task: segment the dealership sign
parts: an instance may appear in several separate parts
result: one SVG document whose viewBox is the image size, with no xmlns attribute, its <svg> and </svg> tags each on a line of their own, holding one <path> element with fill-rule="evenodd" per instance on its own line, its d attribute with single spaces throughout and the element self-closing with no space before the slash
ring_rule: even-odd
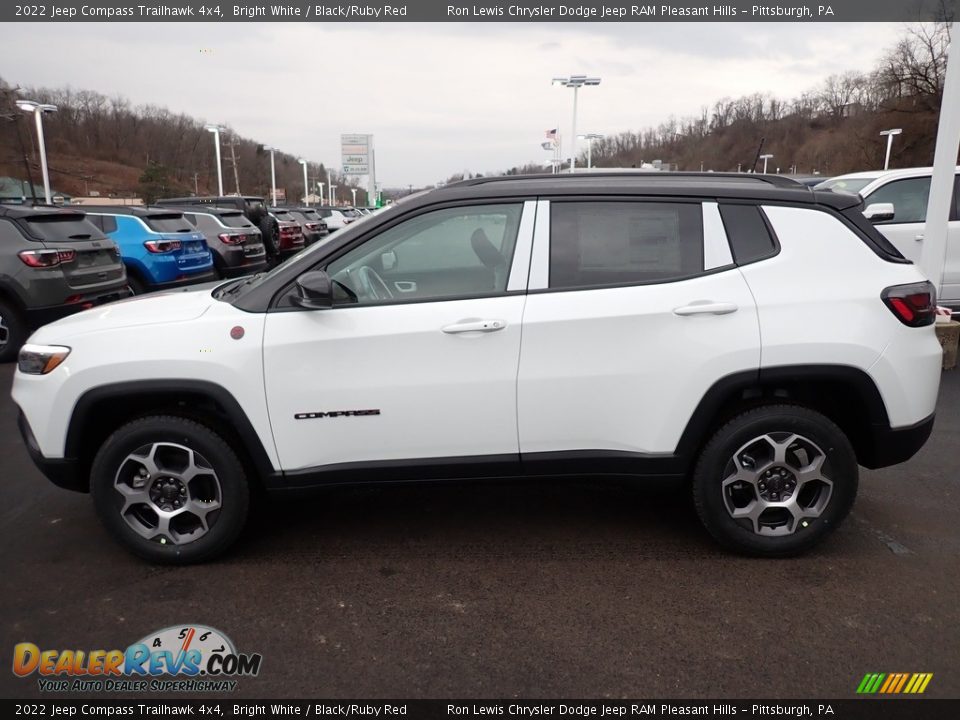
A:
<svg viewBox="0 0 960 720">
<path fill-rule="evenodd" d="M 373 136 L 368 134 L 342 134 L 341 139 L 342 171 L 345 176 L 362 176 L 371 174 L 371 151 L 373 144 Z"/>
</svg>

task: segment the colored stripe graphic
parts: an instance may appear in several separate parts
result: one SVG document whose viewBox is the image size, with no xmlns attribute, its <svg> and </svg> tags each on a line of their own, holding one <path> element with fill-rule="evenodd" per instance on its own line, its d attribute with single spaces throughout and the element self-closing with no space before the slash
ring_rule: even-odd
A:
<svg viewBox="0 0 960 720">
<path fill-rule="evenodd" d="M 933 677 L 933 673 L 866 673 L 856 689 L 856 694 L 923 694 Z"/>
</svg>

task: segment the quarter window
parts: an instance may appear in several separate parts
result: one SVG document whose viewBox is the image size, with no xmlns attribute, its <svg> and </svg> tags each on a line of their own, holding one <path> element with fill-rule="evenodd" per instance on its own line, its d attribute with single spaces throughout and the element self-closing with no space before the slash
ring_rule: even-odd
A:
<svg viewBox="0 0 960 720">
<path fill-rule="evenodd" d="M 617 202 L 556 202 L 551 203 L 551 246 L 549 287 L 554 288 L 578 288 L 618 284 L 632 284 L 663 281 L 691 276 L 704 270 L 702 206 L 698 203 Z"/>
</svg>

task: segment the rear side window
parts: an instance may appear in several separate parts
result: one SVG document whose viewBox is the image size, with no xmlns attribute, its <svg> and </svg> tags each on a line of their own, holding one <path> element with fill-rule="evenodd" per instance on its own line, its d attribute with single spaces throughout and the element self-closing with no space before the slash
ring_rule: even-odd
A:
<svg viewBox="0 0 960 720">
<path fill-rule="evenodd" d="M 550 288 L 580 288 L 605 285 L 656 282 L 688 277 L 702 272 L 704 267 L 702 207 L 699 203 L 611 202 L 551 202 Z"/>
<path fill-rule="evenodd" d="M 101 238 L 103 234 L 98 228 L 83 215 L 63 215 L 51 214 L 40 216 L 28 217 L 26 221 L 30 234 L 45 241 L 60 241 L 70 239 L 76 239 Z"/>
<path fill-rule="evenodd" d="M 743 265 L 770 257 L 776 254 L 777 246 L 760 208 L 754 205 L 734 204 L 720 204 L 720 211 L 735 262 L 739 265 Z"/>
<path fill-rule="evenodd" d="M 114 216 L 105 215 L 107 216 L 100 216 L 101 222 L 101 227 L 105 233 L 111 233 L 116 231 L 118 227 L 117 222 Z"/>
<path fill-rule="evenodd" d="M 144 217 L 143 220 L 148 227 L 155 232 L 166 233 L 192 232 L 192 228 L 180 213 L 168 215 L 156 215 Z"/>
</svg>

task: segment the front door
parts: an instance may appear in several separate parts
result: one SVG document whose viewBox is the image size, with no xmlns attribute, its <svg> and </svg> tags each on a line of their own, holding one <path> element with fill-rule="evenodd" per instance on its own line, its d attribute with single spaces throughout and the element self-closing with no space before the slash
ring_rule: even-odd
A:
<svg viewBox="0 0 960 720">
<path fill-rule="evenodd" d="M 278 455 L 285 472 L 334 465 L 432 459 L 475 459 L 517 455 L 516 384 L 527 269 L 535 203 L 514 202 L 436 209 L 403 219 L 320 264 L 336 282 L 342 300 L 329 309 L 309 310 L 291 307 L 269 314 L 264 334 L 264 364 L 266 397 Z"/>
</svg>

